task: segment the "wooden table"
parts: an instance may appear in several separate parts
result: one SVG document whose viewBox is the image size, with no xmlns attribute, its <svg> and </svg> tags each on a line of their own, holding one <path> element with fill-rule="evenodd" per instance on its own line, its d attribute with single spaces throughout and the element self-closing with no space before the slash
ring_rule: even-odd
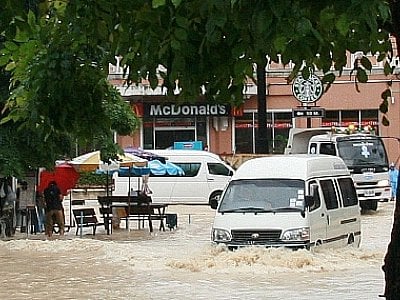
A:
<svg viewBox="0 0 400 300">
<path fill-rule="evenodd" d="M 118 196 L 99 196 L 98 200 L 101 206 L 101 211 L 103 215 L 104 221 L 105 226 L 108 234 L 111 232 L 110 227 L 112 224 L 111 220 L 112 218 L 112 208 L 125 208 L 125 216 L 121 217 L 126 219 L 127 229 L 128 229 L 129 220 L 135 220 L 139 222 L 147 219 L 149 224 L 149 228 L 150 232 L 153 232 L 153 226 L 152 221 L 155 220 L 161 221 L 160 222 L 159 230 L 165 231 L 165 227 L 164 220 L 166 216 L 165 212 L 168 205 L 160 203 L 152 203 L 150 197 L 150 201 L 143 201 L 143 198 L 138 197 Z"/>
</svg>

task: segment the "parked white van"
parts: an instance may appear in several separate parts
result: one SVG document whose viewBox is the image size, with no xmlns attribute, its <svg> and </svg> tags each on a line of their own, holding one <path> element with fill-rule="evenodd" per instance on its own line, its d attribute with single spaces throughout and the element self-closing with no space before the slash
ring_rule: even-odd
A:
<svg viewBox="0 0 400 300">
<path fill-rule="evenodd" d="M 210 204 L 212 200 L 218 200 L 223 190 L 234 173 L 234 170 L 228 165 L 217 155 L 207 151 L 189 150 L 151 150 L 151 152 L 158 155 L 166 158 L 168 162 L 171 162 L 178 166 L 184 171 L 184 175 L 171 175 L 167 174 L 163 175 L 158 175 L 150 174 L 148 181 L 148 186 L 151 191 L 152 201 L 157 203 L 178 204 Z M 141 178 L 137 177 L 120 176 L 117 172 L 113 175 L 114 183 L 114 188 L 113 195 L 119 196 L 128 194 L 129 189 L 128 182 L 130 180 L 131 186 L 131 190 L 140 190 Z"/>
<path fill-rule="evenodd" d="M 212 207 L 217 209 L 212 229 L 212 242 L 226 245 L 231 249 L 244 246 L 255 245 L 275 247 L 304 248 L 308 249 L 312 246 L 322 245 L 341 246 L 352 244 L 358 247 L 361 239 L 360 210 L 357 196 L 351 176 L 343 160 L 339 157 L 324 155 L 280 155 L 271 157 L 257 158 L 247 161 L 239 167 L 222 195 L 219 203 L 213 201 Z"/>
</svg>

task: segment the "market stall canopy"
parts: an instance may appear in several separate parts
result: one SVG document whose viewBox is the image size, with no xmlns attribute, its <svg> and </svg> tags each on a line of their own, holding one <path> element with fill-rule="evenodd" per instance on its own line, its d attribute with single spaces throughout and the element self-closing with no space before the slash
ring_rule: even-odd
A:
<svg viewBox="0 0 400 300">
<path fill-rule="evenodd" d="M 100 151 L 95 151 L 88 153 L 84 154 L 73 159 L 69 162 L 76 170 L 81 171 L 95 171 L 99 169 L 107 171 L 108 170 L 113 170 L 117 169 L 121 167 L 131 167 L 135 166 L 139 167 L 143 167 L 147 165 L 147 160 L 129 153 L 125 153 L 124 155 L 118 155 L 118 159 L 110 162 L 110 164 L 104 162 L 100 160 Z"/>
<path fill-rule="evenodd" d="M 164 163 L 166 162 L 166 158 L 151 152 L 152 151 L 146 151 L 140 148 L 128 147 L 124 149 L 125 154 L 126 153 L 133 154 L 133 155 L 146 159 L 147 161 L 158 160 Z"/>
<path fill-rule="evenodd" d="M 40 172 L 39 180 L 38 191 L 42 193 L 48 186 L 50 182 L 55 181 L 61 192 L 64 196 L 68 194 L 68 190 L 74 188 L 79 178 L 79 174 L 72 165 L 65 163 L 55 166 L 54 171 L 50 171 L 46 170 Z"/>
</svg>

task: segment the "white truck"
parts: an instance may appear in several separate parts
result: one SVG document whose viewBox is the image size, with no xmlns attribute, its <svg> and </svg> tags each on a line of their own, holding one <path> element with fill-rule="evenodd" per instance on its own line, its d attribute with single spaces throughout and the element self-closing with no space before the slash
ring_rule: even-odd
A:
<svg viewBox="0 0 400 300">
<path fill-rule="evenodd" d="M 351 127 L 349 128 L 292 128 L 289 133 L 289 139 L 285 150 L 285 154 L 324 154 L 338 156 L 342 158 L 350 171 L 354 182 L 361 208 L 364 210 L 377 210 L 378 201 L 387 201 L 390 197 L 391 188 L 389 182 L 389 166 L 387 154 L 382 138 L 374 134 L 368 128 L 361 130 Z"/>
</svg>

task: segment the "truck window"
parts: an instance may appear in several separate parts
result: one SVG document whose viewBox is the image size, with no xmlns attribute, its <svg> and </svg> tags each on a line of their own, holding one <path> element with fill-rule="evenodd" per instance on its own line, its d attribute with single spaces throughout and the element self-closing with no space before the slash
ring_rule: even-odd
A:
<svg viewBox="0 0 400 300">
<path fill-rule="evenodd" d="M 335 147 L 333 143 L 321 143 L 320 146 L 320 154 L 323 154 L 336 156 L 336 152 Z"/>
<path fill-rule="evenodd" d="M 342 179 L 338 179 L 339 187 L 341 191 L 343 202 L 343 206 L 346 207 L 356 205 L 358 205 L 358 201 L 356 193 L 353 182 L 350 178 L 340 178 Z"/>
<path fill-rule="evenodd" d="M 227 167 L 220 163 L 207 163 L 209 174 L 216 175 L 221 175 L 228 176 L 230 175 L 230 171 Z"/>
<path fill-rule="evenodd" d="M 316 143 L 312 143 L 311 142 L 310 147 L 309 153 L 312 154 L 317 154 L 317 145 Z"/>
<path fill-rule="evenodd" d="M 320 183 L 324 198 L 326 206 L 328 210 L 338 208 L 338 201 L 333 182 L 332 180 L 321 180 Z"/>
<path fill-rule="evenodd" d="M 348 167 L 362 167 L 364 166 L 371 167 L 388 166 L 388 161 L 385 148 L 382 140 L 375 137 L 373 138 L 371 137 L 367 138 L 362 136 L 357 139 L 355 138 L 342 138 L 337 140 L 337 144 L 339 155 L 345 162 Z"/>
</svg>

